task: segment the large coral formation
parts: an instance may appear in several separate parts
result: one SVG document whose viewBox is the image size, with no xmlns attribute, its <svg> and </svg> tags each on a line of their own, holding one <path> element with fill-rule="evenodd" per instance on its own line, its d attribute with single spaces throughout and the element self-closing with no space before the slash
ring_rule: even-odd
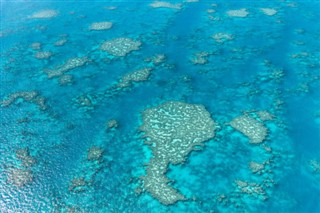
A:
<svg viewBox="0 0 320 213">
<path fill-rule="evenodd" d="M 254 143 L 255 144 L 260 143 L 264 141 L 266 136 L 267 136 L 267 129 L 262 123 L 257 120 L 253 118 L 248 115 L 243 115 L 238 117 L 237 117 L 230 122 L 230 124 L 231 126 L 245 135 L 250 139 L 250 143 Z"/>
<path fill-rule="evenodd" d="M 109 129 L 116 129 L 119 125 L 117 120 L 113 119 L 109 120 L 106 124 L 106 128 Z"/>
<path fill-rule="evenodd" d="M 58 15 L 58 11 L 54 10 L 41 10 L 43 11 L 39 11 L 34 13 L 30 16 L 28 17 L 31 19 L 47 19 L 55 17 Z"/>
<path fill-rule="evenodd" d="M 73 82 L 73 76 L 69 74 L 64 74 L 60 76 L 58 82 L 60 83 L 58 84 L 62 86 L 67 85 L 71 85 Z"/>
<path fill-rule="evenodd" d="M 107 30 L 111 28 L 113 24 L 112 22 L 95 22 L 91 24 L 89 28 L 89 30 L 96 30 L 98 31 L 103 30 Z"/>
<path fill-rule="evenodd" d="M 69 185 L 68 190 L 71 192 L 77 193 L 85 191 L 87 186 L 88 186 L 89 183 L 82 177 L 78 177 L 80 178 L 75 178 L 71 180 L 71 184 Z"/>
<path fill-rule="evenodd" d="M 94 146 L 90 148 L 87 155 L 87 159 L 90 161 L 95 161 L 101 159 L 103 153 L 103 149 L 99 147 L 95 146 Z"/>
<path fill-rule="evenodd" d="M 313 159 L 309 161 L 309 165 L 312 170 L 315 174 L 319 174 L 320 172 L 320 162 L 314 159 Z"/>
<path fill-rule="evenodd" d="M 272 16 L 278 13 L 278 11 L 272 8 L 260 8 L 260 9 L 265 15 Z"/>
<path fill-rule="evenodd" d="M 31 170 L 26 169 L 14 168 L 10 168 L 7 174 L 7 182 L 10 184 L 12 184 L 18 187 L 22 187 L 30 183 L 33 179 L 33 175 Z"/>
<path fill-rule="evenodd" d="M 47 106 L 45 102 L 45 98 L 39 95 L 40 94 L 36 91 L 20 91 L 11 94 L 5 99 L 2 101 L 0 103 L 2 107 L 8 107 L 19 99 L 21 99 L 27 102 L 30 102 L 36 104 L 40 109 L 41 110 L 46 110 L 47 108 Z"/>
<path fill-rule="evenodd" d="M 216 33 L 211 36 L 217 43 L 223 43 L 227 41 L 230 41 L 234 39 L 234 35 L 227 33 L 218 32 L 220 33 Z"/>
<path fill-rule="evenodd" d="M 254 161 L 251 161 L 249 164 L 249 166 L 250 170 L 254 173 L 260 173 L 264 168 L 264 164 L 258 163 Z"/>
<path fill-rule="evenodd" d="M 35 53 L 35 58 L 40 59 L 46 59 L 50 58 L 53 54 L 52 52 L 48 51 L 43 51 Z"/>
<path fill-rule="evenodd" d="M 202 105 L 197 105 L 180 102 L 170 101 L 156 107 L 147 109 L 143 113 L 143 124 L 140 129 L 145 132 L 145 143 L 149 145 L 152 150 L 154 156 L 149 162 L 146 176 L 142 177 L 144 184 L 144 189 L 161 202 L 167 205 L 172 204 L 180 200 L 184 200 L 186 198 L 176 190 L 172 186 L 168 185 L 169 180 L 165 176 L 166 171 L 169 164 L 179 164 L 184 162 L 188 154 L 193 150 L 195 146 L 200 145 L 205 141 L 214 137 L 214 133 L 216 126 L 209 113 Z"/>
<path fill-rule="evenodd" d="M 208 52 L 205 51 L 201 52 L 195 53 L 195 55 L 191 60 L 192 63 L 196 65 L 200 65 L 207 64 L 208 62 L 208 56 L 211 54 Z"/>
<path fill-rule="evenodd" d="M 154 8 L 167 8 L 174 9 L 178 9 L 178 10 L 182 8 L 182 5 L 180 4 L 173 4 L 168 2 L 160 1 L 156 1 L 150 4 L 150 6 Z"/>
<path fill-rule="evenodd" d="M 148 165 L 147 172 L 146 176 L 142 178 L 144 182 L 144 189 L 157 199 L 162 203 L 166 205 L 172 204 L 180 200 L 184 200 L 186 199 L 184 195 L 180 194 L 177 190 L 168 184 L 170 181 L 165 175 L 168 166 L 168 162 L 158 158 L 155 158 L 151 159 Z"/>
<path fill-rule="evenodd" d="M 241 18 L 245 17 L 249 15 L 249 11 L 248 13 L 247 9 L 243 8 L 241 9 L 235 10 L 231 10 L 227 11 L 227 15 L 231 17 L 241 17 Z"/>
<path fill-rule="evenodd" d="M 117 38 L 112 40 L 106 41 L 101 45 L 100 49 L 107 52 L 111 55 L 119 57 L 121 57 L 125 56 L 129 53 L 135 50 L 138 50 L 142 44 L 140 41 L 135 41 L 129 38 Z"/>
<path fill-rule="evenodd" d="M 21 148 L 23 149 L 18 149 L 16 152 L 16 157 L 20 160 L 21 160 L 22 163 L 24 167 L 29 167 L 33 166 L 36 162 L 35 158 L 30 155 L 29 150 L 28 148 Z"/>
<path fill-rule="evenodd" d="M 123 88 L 124 87 L 128 87 L 134 82 L 146 81 L 149 77 L 151 73 L 152 69 L 150 68 L 145 68 L 125 74 L 120 80 L 120 81 L 117 85 L 117 87 Z"/>
<path fill-rule="evenodd" d="M 238 189 L 241 193 L 250 195 L 252 196 L 263 200 L 267 199 L 267 197 L 266 193 L 264 189 L 260 184 L 256 183 L 252 183 L 244 181 L 238 180 L 236 180 L 235 183 Z"/>
<path fill-rule="evenodd" d="M 270 121 L 274 119 L 274 116 L 267 111 L 263 110 L 264 111 L 260 111 L 256 112 L 256 113 L 260 120 L 265 121 Z"/>
<path fill-rule="evenodd" d="M 88 63 L 89 62 L 89 58 L 85 56 L 86 57 L 77 57 L 68 59 L 64 64 L 60 65 L 53 69 L 49 70 L 45 70 L 45 71 L 47 74 L 48 78 L 58 77 L 63 75 L 64 73 L 76 68 L 81 67 Z"/>
</svg>

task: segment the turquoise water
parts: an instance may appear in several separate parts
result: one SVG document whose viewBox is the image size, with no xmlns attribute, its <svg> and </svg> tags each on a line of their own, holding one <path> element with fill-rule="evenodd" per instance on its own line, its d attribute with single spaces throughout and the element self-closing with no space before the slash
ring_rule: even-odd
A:
<svg viewBox="0 0 320 213">
<path fill-rule="evenodd" d="M 1 82 L 0 98 L 1 102 L 0 155 L 0 212 L 298 212 L 320 212 L 320 74 L 319 70 L 320 48 L 320 1 L 201 1 L 196 2 L 180 1 L 171 1 L 171 7 L 154 7 L 151 1 L 3 1 L 1 3 Z M 141 176 L 146 175 L 147 164 L 154 154 L 145 143 L 144 133 L 140 128 L 143 123 L 143 112 L 169 101 L 176 101 L 204 106 L 216 124 L 215 136 L 205 142 L 201 150 L 190 152 L 183 164 L 169 165 L 166 175 L 171 185 L 188 199 L 166 206 L 145 189 Z M 269 130 L 263 142 L 253 145 L 247 136 L 230 125 L 230 121 L 246 113 L 261 123 Z M 117 38 L 129 38 L 142 45 L 123 56 L 118 56 L 101 49 L 101 44 Z M 117 84 L 128 74 L 145 68 L 152 69 L 146 79 L 131 82 L 128 87 L 121 87 Z M 72 58 L 85 58 L 85 62 L 54 77 L 49 77 L 48 70 L 59 70 Z M 112 28 L 101 30 L 89 29 L 96 22 L 112 22 Z M 88 151 L 97 146 L 102 153 L 95 160 L 89 160 Z M 267 111 L 273 119 L 264 121 L 256 117 L 258 111 Z M 254 172 L 250 169 L 250 161 L 265 165 L 264 169 Z M 228 11 L 246 9 L 244 17 L 232 16 Z M 163 54 L 165 59 L 157 63 L 153 58 Z M 118 126 L 108 127 L 109 120 L 116 120 Z M 239 181 L 245 182 L 247 186 L 241 189 Z M 5 103 L 15 95 L 10 104 Z M 19 153 L 27 150 L 22 158 Z M 256 191 L 245 191 L 255 187 Z M 38 92 L 31 97 L 33 91 Z"/>
</svg>

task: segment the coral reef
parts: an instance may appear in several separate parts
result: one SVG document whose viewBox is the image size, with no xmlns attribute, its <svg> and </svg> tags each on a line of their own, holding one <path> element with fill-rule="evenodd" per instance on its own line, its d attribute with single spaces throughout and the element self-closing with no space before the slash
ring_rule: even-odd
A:
<svg viewBox="0 0 320 213">
<path fill-rule="evenodd" d="M 60 65 L 53 69 L 49 70 L 44 70 L 48 77 L 49 78 L 57 77 L 63 75 L 64 73 L 76 68 L 81 67 L 88 63 L 89 62 L 89 58 L 87 57 L 75 57 L 77 58 L 72 58 L 67 60 L 64 64 Z"/>
<path fill-rule="evenodd" d="M 60 76 L 58 81 L 60 85 L 69 85 L 73 83 L 73 76 L 68 74 L 64 74 Z"/>
<path fill-rule="evenodd" d="M 94 146 L 90 148 L 87 155 L 87 160 L 91 161 L 95 161 L 101 159 L 103 153 L 103 149 L 99 147 L 95 146 Z"/>
<path fill-rule="evenodd" d="M 40 59 L 47 59 L 51 57 L 53 53 L 49 51 L 41 51 L 43 52 L 39 52 L 35 53 L 35 58 Z"/>
<path fill-rule="evenodd" d="M 82 165 L 80 169 L 77 171 L 75 175 L 71 180 L 68 187 L 68 191 L 74 193 L 80 193 L 87 192 L 92 189 L 93 184 L 94 185 L 96 176 L 103 168 L 106 164 L 104 162 L 103 156 L 104 152 L 104 148 L 102 146 L 98 145 L 94 145 L 90 147 L 86 153 L 85 160 Z"/>
<path fill-rule="evenodd" d="M 117 84 L 117 88 L 118 87 L 122 88 L 131 86 L 133 82 L 139 82 L 148 80 L 149 77 L 151 73 L 152 69 L 150 68 L 145 68 L 125 74 L 120 80 L 121 81 Z"/>
<path fill-rule="evenodd" d="M 162 203 L 166 205 L 174 204 L 175 202 L 179 201 L 186 200 L 185 196 L 179 193 L 176 189 L 169 185 L 170 180 L 165 176 L 166 170 L 167 170 L 168 162 L 167 162 L 162 159 L 152 158 L 149 163 L 148 165 L 147 172 L 146 176 L 142 177 L 143 182 L 144 180 L 144 186 L 143 184 L 144 190 L 145 190 L 150 193 L 153 197 L 157 199 Z"/>
<path fill-rule="evenodd" d="M 178 9 L 178 10 L 182 8 L 182 5 L 180 4 L 173 4 L 168 2 L 160 1 L 156 1 L 150 4 L 150 6 L 154 8 L 165 8 Z"/>
<path fill-rule="evenodd" d="M 260 122 L 253 118 L 248 115 L 243 115 L 233 119 L 230 123 L 230 125 L 237 130 L 241 132 L 245 135 L 250 139 L 250 143 L 254 143 L 255 144 L 260 143 L 264 141 L 266 136 L 267 136 L 267 128 Z"/>
<path fill-rule="evenodd" d="M 79 193 L 85 191 L 87 186 L 88 186 L 89 183 L 84 179 L 86 178 L 80 177 L 79 178 L 75 178 L 71 180 L 71 184 L 69 185 L 68 189 L 70 192 Z"/>
<path fill-rule="evenodd" d="M 268 198 L 265 191 L 262 186 L 256 183 L 250 183 L 245 181 L 237 180 L 235 182 L 238 189 L 241 193 L 250 195 L 254 197 L 256 197 L 260 199 L 264 200 Z"/>
<path fill-rule="evenodd" d="M 55 10 L 41 10 L 43 11 L 39 11 L 34 13 L 30 16 L 27 18 L 34 19 L 46 19 L 56 17 L 58 14 L 59 13 Z"/>
<path fill-rule="evenodd" d="M 29 150 L 28 148 L 24 148 L 16 150 L 16 156 L 18 159 L 22 161 L 22 165 L 25 167 L 29 167 L 33 166 L 36 162 L 36 160 L 30 155 Z"/>
<path fill-rule="evenodd" d="M 95 102 L 92 96 L 88 94 L 83 94 L 79 96 L 74 99 L 74 100 L 78 106 L 79 107 L 85 107 L 89 109 L 89 108 L 93 108 L 95 104 Z"/>
<path fill-rule="evenodd" d="M 208 63 L 208 60 L 209 52 L 207 52 L 203 51 L 205 52 L 200 52 L 195 54 L 195 58 L 194 56 L 191 60 L 192 63 L 196 65 L 200 65 Z"/>
<path fill-rule="evenodd" d="M 254 173 L 260 173 L 260 171 L 264 169 L 264 164 L 256 163 L 258 162 L 251 161 L 249 164 L 249 166 L 250 170 Z"/>
<path fill-rule="evenodd" d="M 151 62 L 155 65 L 158 65 L 164 62 L 166 58 L 167 57 L 163 54 L 157 54 L 152 57 L 148 58 L 145 59 L 146 62 Z"/>
<path fill-rule="evenodd" d="M 68 39 L 67 41 L 67 38 L 63 37 L 64 38 L 61 38 L 58 40 L 54 42 L 54 46 L 63 46 L 66 42 L 67 44 Z"/>
<path fill-rule="evenodd" d="M 313 159 L 309 161 L 309 165 L 312 170 L 315 174 L 319 174 L 320 172 L 320 162 L 314 159 Z"/>
<path fill-rule="evenodd" d="M 223 43 L 227 41 L 230 41 L 234 39 L 234 36 L 233 35 L 228 33 L 224 33 L 220 32 L 221 33 L 216 33 L 211 36 L 217 43 Z"/>
<path fill-rule="evenodd" d="M 41 43 L 37 42 L 35 42 L 30 45 L 30 46 L 33 50 L 37 50 L 41 49 Z"/>
<path fill-rule="evenodd" d="M 248 13 L 247 9 L 243 8 L 242 9 L 236 10 L 231 10 L 227 11 L 227 15 L 231 17 L 241 17 L 241 18 L 245 17 L 249 15 L 249 11 Z"/>
<path fill-rule="evenodd" d="M 16 92 L 9 95 L 6 99 L 1 102 L 0 102 L 2 107 L 7 107 L 19 99 L 23 99 L 25 101 L 33 103 L 37 105 L 42 110 L 46 110 L 47 108 L 46 104 L 45 103 L 45 98 L 39 95 L 37 91 L 22 91 L 20 92 Z"/>
<path fill-rule="evenodd" d="M 265 15 L 272 16 L 276 14 L 277 14 L 278 11 L 274 9 L 270 8 L 260 8 L 260 9 Z"/>
<path fill-rule="evenodd" d="M 265 121 L 269 121 L 274 119 L 274 116 L 267 111 L 263 110 L 265 111 L 260 111 L 256 112 L 256 113 L 260 120 Z"/>
<path fill-rule="evenodd" d="M 89 30 L 94 30 L 98 31 L 102 30 L 106 30 L 110 29 L 113 25 L 113 23 L 111 22 L 96 22 L 92 23 L 89 27 Z"/>
<path fill-rule="evenodd" d="M 184 196 L 177 192 L 172 186 L 168 185 L 169 180 L 165 176 L 166 171 L 169 163 L 174 164 L 179 164 L 184 162 L 188 154 L 192 151 L 195 146 L 201 146 L 203 142 L 214 137 L 214 133 L 216 126 L 210 115 L 202 105 L 197 105 L 180 102 L 170 101 L 156 107 L 147 109 L 143 113 L 143 124 L 140 129 L 145 133 L 145 143 L 149 145 L 154 157 L 150 161 L 147 168 L 147 174 L 142 178 L 144 182 L 144 189 L 161 202 L 167 205 L 172 204 L 180 200 L 185 200 Z"/>
<path fill-rule="evenodd" d="M 118 127 L 119 125 L 117 121 L 118 120 L 112 119 L 108 121 L 106 125 L 107 127 L 107 129 L 114 129 Z"/>
<path fill-rule="evenodd" d="M 140 41 L 135 41 L 129 38 L 117 38 L 115 39 L 103 42 L 101 46 L 100 45 L 100 49 L 107 52 L 111 55 L 119 57 L 121 57 L 125 56 L 129 53 L 136 50 L 140 50 L 139 49 L 142 44 Z"/>
<path fill-rule="evenodd" d="M 18 187 L 22 187 L 32 182 L 33 178 L 33 175 L 31 170 L 16 168 L 10 168 L 7 172 L 7 182 L 10 184 L 12 184 Z"/>
</svg>

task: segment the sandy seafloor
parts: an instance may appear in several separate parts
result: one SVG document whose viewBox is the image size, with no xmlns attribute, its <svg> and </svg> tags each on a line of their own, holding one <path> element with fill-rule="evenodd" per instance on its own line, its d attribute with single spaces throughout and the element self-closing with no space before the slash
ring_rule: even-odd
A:
<svg viewBox="0 0 320 213">
<path fill-rule="evenodd" d="M 36 91 L 45 103 L 20 97 L 13 100 L 11 105 L 0 107 L 0 212 L 157 212 L 307 212 L 313 213 L 320 212 L 320 75 L 319 71 L 320 47 L 320 1 L 203 1 L 195 2 L 171 1 L 172 5 L 180 2 L 179 8 L 151 8 L 152 1 L 14 1 L 1 0 L 1 42 L 0 101 L 9 100 L 11 94 Z M 183 165 L 170 165 L 166 175 L 172 181 L 171 185 L 189 199 L 167 206 L 162 204 L 145 191 L 140 177 L 145 174 L 145 167 L 152 154 L 143 140 L 143 133 L 138 129 L 142 124 L 142 112 L 146 109 L 166 102 L 175 101 L 203 105 L 219 126 L 213 139 L 206 142 L 202 150 L 191 152 Z M 230 126 L 229 122 L 240 115 L 256 111 L 266 111 L 273 115 L 273 120 L 263 122 L 268 129 L 267 137 L 261 144 L 251 144 L 246 136 Z M 120 57 L 112 56 L 99 48 L 102 42 L 121 37 L 129 38 L 142 43 L 139 49 Z M 73 69 L 65 70 L 68 82 L 61 82 L 60 77 L 48 78 L 46 70 L 54 69 L 75 57 L 87 57 L 88 62 Z M 146 67 L 153 69 L 149 77 L 143 81 L 135 82 L 126 88 L 114 88 L 123 75 Z M 257 192 L 246 192 L 237 185 L 238 181 L 262 186 L 263 196 Z M 87 161 L 88 151 L 93 145 L 104 151 L 98 161 Z M 89 30 L 90 24 L 104 21 L 112 22 L 113 26 L 109 29 L 99 31 Z M 269 162 L 261 172 L 253 173 L 249 167 L 251 161 L 262 163 Z M 31 18 L 34 13 L 44 10 L 55 10 L 54 16 L 45 18 Z M 248 12 L 246 17 L 228 16 L 227 11 L 243 9 Z M 18 169 L 30 175 L 25 182 L 11 174 Z M 157 65 L 148 59 L 158 54 L 164 54 L 165 60 Z M 84 183 L 72 188 L 72 179 L 83 177 Z M 106 123 L 114 118 L 119 125 L 115 128 L 107 128 Z M 48 51 L 51 55 L 41 59 L 35 57 L 37 53 Z M 20 159 L 17 154 L 19 150 L 28 150 L 29 154 Z M 274 9 L 277 13 L 266 15 L 260 8 Z M 204 56 L 197 61 L 198 54 Z M 66 43 L 54 44 L 62 40 Z"/>
</svg>

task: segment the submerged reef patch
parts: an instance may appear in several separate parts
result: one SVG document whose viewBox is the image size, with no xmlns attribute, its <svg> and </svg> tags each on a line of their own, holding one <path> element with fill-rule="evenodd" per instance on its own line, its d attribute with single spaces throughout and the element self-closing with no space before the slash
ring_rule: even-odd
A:
<svg viewBox="0 0 320 213">
<path fill-rule="evenodd" d="M 254 173 L 259 173 L 264 169 L 264 165 L 263 163 L 259 163 L 254 161 L 251 161 L 249 164 L 249 166 L 250 170 Z"/>
<path fill-rule="evenodd" d="M 264 111 L 260 111 L 256 112 L 256 113 L 260 120 L 265 121 L 269 121 L 274 119 L 274 116 L 267 111 L 263 110 Z"/>
<path fill-rule="evenodd" d="M 152 151 L 153 157 L 148 164 L 146 176 L 142 177 L 144 184 L 144 189 L 166 206 L 181 200 L 187 199 L 175 189 L 168 184 L 169 180 L 165 176 L 166 171 L 169 164 L 180 164 L 184 162 L 188 154 L 193 150 L 195 146 L 202 146 L 204 141 L 206 141 L 214 137 L 214 132 L 216 128 L 216 124 L 212 119 L 209 112 L 201 105 L 190 104 L 174 101 L 170 101 L 156 107 L 147 109 L 143 113 L 143 124 L 140 129 L 145 133 L 145 144 L 148 144 Z"/>
<path fill-rule="evenodd" d="M 120 81 L 117 85 L 117 87 L 124 88 L 124 87 L 128 87 L 134 82 L 139 82 L 148 80 L 149 77 L 151 73 L 152 69 L 150 68 L 145 68 L 125 74 L 120 80 Z"/>
<path fill-rule="evenodd" d="M 108 121 L 107 121 L 106 125 L 106 129 L 111 130 L 109 129 L 114 129 L 118 128 L 119 125 L 117 120 L 113 119 L 112 119 Z"/>
<path fill-rule="evenodd" d="M 241 17 L 241 18 L 245 17 L 249 15 L 249 11 L 248 13 L 247 9 L 243 8 L 242 9 L 236 10 L 231 10 L 227 11 L 227 15 L 231 17 Z"/>
<path fill-rule="evenodd" d="M 46 59 L 50 58 L 53 54 L 52 52 L 48 51 L 43 51 L 35 53 L 35 58 L 40 59 Z"/>
<path fill-rule="evenodd" d="M 117 38 L 115 39 L 103 42 L 100 48 L 102 50 L 107 52 L 111 55 L 119 57 L 124 56 L 133 51 L 138 50 L 142 44 L 140 41 L 135 41 L 129 38 Z"/>
<path fill-rule="evenodd" d="M 32 171 L 28 169 L 12 168 L 8 170 L 7 175 L 7 183 L 12 184 L 18 187 L 22 187 L 32 182 L 33 180 L 33 176 Z"/>
<path fill-rule="evenodd" d="M 67 40 L 66 36 L 64 36 L 58 40 L 54 42 L 54 46 L 61 46 L 65 45 L 65 42 L 66 44 L 68 40 Z"/>
<path fill-rule="evenodd" d="M 144 61 L 147 62 L 151 62 L 155 65 L 157 65 L 161 64 L 166 60 L 166 56 L 163 54 L 157 54 L 153 56 L 145 59 Z"/>
<path fill-rule="evenodd" d="M 69 191 L 72 192 L 77 193 L 84 192 L 86 189 L 89 183 L 85 180 L 86 179 L 82 177 L 78 177 L 73 179 L 72 179 L 70 184 L 68 188 Z"/>
<path fill-rule="evenodd" d="M 90 148 L 87 155 L 87 160 L 92 161 L 98 160 L 102 157 L 103 151 L 103 149 L 99 147 L 95 146 L 94 146 Z"/>
<path fill-rule="evenodd" d="M 16 158 L 20 160 L 21 160 L 23 166 L 27 168 L 33 166 L 36 162 L 35 158 L 34 157 L 30 155 L 29 150 L 28 148 L 24 148 L 16 150 Z"/>
<path fill-rule="evenodd" d="M 230 124 L 231 126 L 245 135 L 250 139 L 250 143 L 254 143 L 255 144 L 263 142 L 265 138 L 267 135 L 267 129 L 262 123 L 257 120 L 253 118 L 248 115 L 244 115 L 237 117 L 230 122 Z"/>
<path fill-rule="evenodd" d="M 215 33 L 215 34 L 211 36 L 217 43 L 223 43 L 227 41 L 230 41 L 234 39 L 234 35 L 228 33 L 224 33 L 220 32 L 219 33 Z"/>
<path fill-rule="evenodd" d="M 95 30 L 99 31 L 102 30 L 106 30 L 110 29 L 113 25 L 113 23 L 111 22 L 95 22 L 91 24 L 89 28 L 89 30 Z"/>
<path fill-rule="evenodd" d="M 258 198 L 263 200 L 267 199 L 267 197 L 265 189 L 260 184 L 256 183 L 252 183 L 240 180 L 236 180 L 235 183 L 237 187 L 237 190 L 239 190 L 239 192 L 243 194 L 247 194 L 253 197 Z"/>
<path fill-rule="evenodd" d="M 60 76 L 58 82 L 60 83 L 58 84 L 62 86 L 66 85 L 69 85 L 73 84 L 74 79 L 72 75 L 66 74 Z"/>
<path fill-rule="evenodd" d="M 320 162 L 315 159 L 313 159 L 309 161 L 309 165 L 312 170 L 315 174 L 319 174 L 320 172 Z"/>
<path fill-rule="evenodd" d="M 34 13 L 30 16 L 27 18 L 34 19 L 46 19 L 56 17 L 58 14 L 59 13 L 55 10 L 41 10 L 43 11 L 39 11 Z"/>
<path fill-rule="evenodd" d="M 72 58 L 67 60 L 64 64 L 60 65 L 54 69 L 48 70 L 43 71 L 47 74 L 48 78 L 51 78 L 61 76 L 66 72 L 68 72 L 68 71 L 76 68 L 81 67 L 88 63 L 89 62 L 89 58 L 87 57 L 75 57 L 77 58 Z"/>
<path fill-rule="evenodd" d="M 272 16 L 276 14 L 277 14 L 278 11 L 274 9 L 270 8 L 260 8 L 260 9 L 265 15 Z"/>
<path fill-rule="evenodd" d="M 156 1 L 150 4 L 150 6 L 154 8 L 165 8 L 178 9 L 178 10 L 182 8 L 182 5 L 180 4 L 173 4 L 168 2 L 160 1 Z"/>
<path fill-rule="evenodd" d="M 31 44 L 30 47 L 34 50 L 40 50 L 42 45 L 42 44 L 38 42 L 35 42 Z"/>
<path fill-rule="evenodd" d="M 46 102 L 44 97 L 40 96 L 38 92 L 36 91 L 21 91 L 10 94 L 5 100 L 4 100 L 0 102 L 0 105 L 3 107 L 8 107 L 19 99 L 23 99 L 24 101 L 33 103 L 37 105 L 40 109 L 41 110 L 46 110 L 47 108 Z"/>
<path fill-rule="evenodd" d="M 200 65 L 207 64 L 208 62 L 208 58 L 210 54 L 210 53 L 206 51 L 202 51 L 202 52 L 195 53 L 194 57 L 190 60 L 192 64 L 196 65 Z"/>
</svg>

